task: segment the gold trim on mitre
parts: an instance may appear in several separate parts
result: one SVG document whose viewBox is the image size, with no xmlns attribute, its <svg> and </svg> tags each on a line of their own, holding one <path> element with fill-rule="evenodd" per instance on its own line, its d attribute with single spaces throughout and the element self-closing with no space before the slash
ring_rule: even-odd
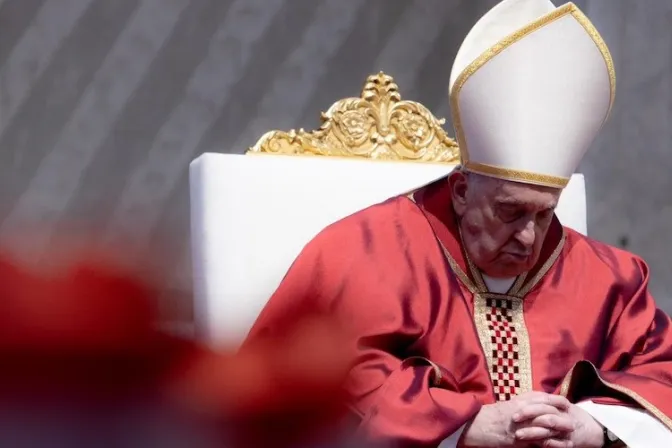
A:
<svg viewBox="0 0 672 448">
<path fill-rule="evenodd" d="M 562 188 L 566 187 L 570 179 L 566 177 L 562 177 L 505 168 L 490 165 L 466 160 L 463 164 L 465 170 L 476 173 L 509 181 L 522 182 L 557 188 Z"/>
<path fill-rule="evenodd" d="M 467 170 L 480 174 L 512 181 L 516 181 L 558 188 L 565 188 L 570 178 L 518 170 L 505 167 L 494 166 L 470 160 L 470 156 L 461 117 L 459 105 L 459 98 L 461 90 L 468 80 L 480 69 L 498 55 L 517 42 L 557 20 L 570 15 L 584 28 L 602 54 L 608 73 L 610 84 L 610 103 L 602 124 L 607 121 L 614 104 L 616 88 L 616 80 L 614 63 L 608 48 L 604 40 L 591 22 L 576 5 L 570 2 L 560 7 L 532 22 L 528 25 L 509 35 L 492 46 L 462 70 L 450 89 L 450 103 L 457 142 L 460 149 L 461 163 Z"/>
</svg>

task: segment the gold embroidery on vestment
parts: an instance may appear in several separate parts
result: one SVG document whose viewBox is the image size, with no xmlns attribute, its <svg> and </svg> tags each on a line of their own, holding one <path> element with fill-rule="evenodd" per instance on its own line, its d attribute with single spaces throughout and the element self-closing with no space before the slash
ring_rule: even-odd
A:
<svg viewBox="0 0 672 448">
<path fill-rule="evenodd" d="M 628 388 L 606 381 L 601 377 L 597 368 L 591 361 L 583 361 L 591 366 L 597 379 L 604 386 L 622 394 L 627 396 L 638 404 L 644 409 L 661 421 L 668 429 L 672 431 L 672 420 L 663 412 L 635 391 L 633 391 Z M 570 386 L 575 372 L 576 366 L 580 363 L 577 363 L 566 376 L 562 382 L 560 394 L 563 396 L 568 397 Z"/>
<path fill-rule="evenodd" d="M 560 256 L 565 240 L 564 228 L 560 240 L 552 253 L 536 274 L 528 281 L 528 272 L 519 275 L 507 294 L 497 294 L 489 292 L 479 270 L 465 253 L 466 262 L 474 281 L 470 279 L 444 245 L 439 241 L 445 257 L 451 269 L 474 297 L 474 323 L 487 363 L 495 397 L 499 401 L 507 400 L 516 395 L 531 391 L 533 387 L 530 339 L 524 316 L 524 298 L 544 277 Z"/>
</svg>

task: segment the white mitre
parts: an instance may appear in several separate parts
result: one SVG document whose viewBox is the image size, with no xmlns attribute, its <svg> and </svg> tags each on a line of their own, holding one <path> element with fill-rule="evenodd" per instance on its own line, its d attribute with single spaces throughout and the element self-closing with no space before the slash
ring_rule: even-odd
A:
<svg viewBox="0 0 672 448">
<path fill-rule="evenodd" d="M 462 158 L 462 166 L 468 171 L 508 180 L 562 188 L 568 181 L 609 115 L 615 97 L 615 82 L 614 65 L 606 45 L 588 18 L 572 2 L 557 8 L 548 0 L 504 0 L 488 12 L 470 31 L 457 54 L 450 78 L 450 98 L 453 120 Z"/>
</svg>

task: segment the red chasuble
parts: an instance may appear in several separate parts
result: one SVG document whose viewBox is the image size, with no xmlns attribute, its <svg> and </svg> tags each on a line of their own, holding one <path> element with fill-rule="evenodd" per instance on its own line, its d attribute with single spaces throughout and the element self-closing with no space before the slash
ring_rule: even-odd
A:
<svg viewBox="0 0 672 448">
<path fill-rule="evenodd" d="M 280 333 L 298 312 L 327 312 L 347 325 L 355 339 L 357 358 L 349 386 L 354 408 L 368 433 L 374 440 L 416 447 L 434 447 L 475 416 L 481 406 L 532 390 L 563 394 L 575 403 L 589 398 L 599 403 L 637 406 L 646 409 L 672 430 L 672 326 L 669 316 L 658 310 L 647 288 L 649 277 L 647 265 L 638 257 L 590 239 L 560 225 L 556 218 L 548 233 L 538 265 L 517 279 L 507 294 L 491 293 L 462 249 L 447 182 L 443 179 L 408 196 L 397 197 L 352 215 L 326 228 L 304 249 L 261 314 L 250 335 L 251 340 Z"/>
</svg>

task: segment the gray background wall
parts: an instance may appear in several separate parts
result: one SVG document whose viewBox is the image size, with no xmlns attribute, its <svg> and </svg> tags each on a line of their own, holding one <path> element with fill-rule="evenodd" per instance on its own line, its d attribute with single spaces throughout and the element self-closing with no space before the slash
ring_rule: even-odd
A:
<svg viewBox="0 0 672 448">
<path fill-rule="evenodd" d="M 123 247 L 136 257 L 160 249 L 167 266 L 166 319 L 186 321 L 191 317 L 190 304 L 183 296 L 190 283 L 187 164 L 202 152 L 242 152 L 269 128 L 315 127 L 319 113 L 337 99 L 357 93 L 366 75 L 382 69 L 395 77 L 405 97 L 424 103 L 439 116 L 448 116 L 446 88 L 452 60 L 463 37 L 480 15 L 497 2 L 487 0 L 0 0 L 0 244 L 18 247 L 17 235 L 39 229 L 19 245 L 36 259 L 51 251 L 58 235 L 69 234 L 110 247 Z M 672 268 L 668 258 L 672 250 L 668 229 L 672 220 L 669 143 L 672 138 L 672 6 L 669 0 L 585 0 L 576 2 L 593 19 L 613 51 L 619 80 L 617 104 L 612 118 L 580 169 L 588 176 L 590 235 L 613 244 L 622 245 L 648 259 L 652 270 L 652 289 L 666 309 L 672 311 Z"/>
</svg>

